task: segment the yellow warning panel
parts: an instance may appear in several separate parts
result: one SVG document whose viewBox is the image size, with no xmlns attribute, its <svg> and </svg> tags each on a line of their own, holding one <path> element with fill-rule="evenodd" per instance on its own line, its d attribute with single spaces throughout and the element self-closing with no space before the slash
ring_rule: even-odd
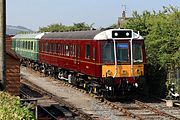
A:
<svg viewBox="0 0 180 120">
<path fill-rule="evenodd" d="M 132 66 L 130 65 L 117 65 L 117 69 L 115 65 L 102 65 L 102 77 L 107 77 L 112 76 L 112 78 L 115 74 L 115 77 L 132 77 Z M 140 65 L 133 65 L 134 76 L 143 76 L 144 74 L 144 65 L 142 64 Z"/>
</svg>

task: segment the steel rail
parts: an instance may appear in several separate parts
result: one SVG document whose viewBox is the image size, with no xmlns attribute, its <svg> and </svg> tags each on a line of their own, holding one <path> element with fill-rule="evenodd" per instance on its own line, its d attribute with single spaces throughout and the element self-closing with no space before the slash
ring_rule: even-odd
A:
<svg viewBox="0 0 180 120">
<path fill-rule="evenodd" d="M 77 108 L 73 105 L 67 102 L 60 97 L 57 96 L 51 93 L 50 93 L 44 89 L 39 87 L 39 86 L 36 85 L 27 80 L 26 78 L 22 77 L 23 81 L 20 82 L 26 85 L 40 93 L 40 94 L 49 96 L 51 98 L 57 102 L 61 104 L 63 104 L 68 107 L 75 113 L 82 117 L 83 118 L 85 118 L 87 120 L 96 120 L 98 119 L 90 116 L 92 115 L 87 114 L 81 110 Z"/>
<path fill-rule="evenodd" d="M 180 119 L 174 116 L 159 110 L 148 105 L 140 101 L 134 99 L 135 103 L 139 105 L 152 111 L 158 115 L 161 116 L 165 116 L 169 117 L 174 120 L 180 120 Z"/>
<path fill-rule="evenodd" d="M 52 120 L 58 120 L 58 118 L 51 113 L 42 106 L 40 105 L 36 106 L 45 112 L 52 118 L 54 119 Z"/>
</svg>

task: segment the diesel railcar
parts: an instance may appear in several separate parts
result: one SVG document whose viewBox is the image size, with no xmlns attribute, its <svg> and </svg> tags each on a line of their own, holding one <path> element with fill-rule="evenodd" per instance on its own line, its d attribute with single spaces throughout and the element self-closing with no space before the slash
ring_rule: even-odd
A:
<svg viewBox="0 0 180 120">
<path fill-rule="evenodd" d="M 143 78 L 144 74 L 145 54 L 143 37 L 138 34 L 133 32 L 133 30 L 123 29 L 110 29 L 108 30 L 79 31 L 71 32 L 58 32 L 48 33 L 43 36 L 39 41 L 39 62 L 44 64 L 44 68 L 55 72 L 58 78 L 64 79 L 75 85 L 82 86 L 90 92 L 98 93 L 110 98 L 125 95 L 131 93 L 134 87 L 138 87 L 138 82 Z"/>
<path fill-rule="evenodd" d="M 145 51 L 144 46 L 144 41 L 143 37 L 129 29 L 109 29 L 107 30 L 93 30 L 85 31 L 63 32 L 52 32 L 44 34 L 37 40 L 38 49 L 36 53 L 38 52 L 38 58 L 30 62 L 37 67 L 33 67 L 40 70 L 46 74 L 51 75 L 59 79 L 63 79 L 76 86 L 82 87 L 90 92 L 100 94 L 108 98 L 114 98 L 119 97 L 133 93 L 136 87 L 141 87 L 140 83 L 144 78 Z M 24 42 L 24 46 L 28 46 L 32 42 Z M 21 45 L 16 45 L 15 48 L 16 49 L 23 46 L 23 42 Z M 24 56 L 24 58 L 32 59 L 32 57 Z M 27 49 L 28 53 L 32 49 Z M 36 64 L 31 62 L 36 61 Z M 15 43 L 18 44 L 18 41 Z"/>
</svg>

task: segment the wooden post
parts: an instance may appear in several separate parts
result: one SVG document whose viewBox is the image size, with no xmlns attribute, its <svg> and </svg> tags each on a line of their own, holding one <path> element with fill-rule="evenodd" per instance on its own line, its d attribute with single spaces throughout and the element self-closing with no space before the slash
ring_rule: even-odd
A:
<svg viewBox="0 0 180 120">
<path fill-rule="evenodd" d="M 5 47 L 6 43 L 5 44 L 6 40 L 6 0 L 0 0 L 0 79 L 2 86 L 1 86 L 3 90 L 6 88 L 6 69 L 5 54 L 6 54 L 5 51 L 6 45 Z"/>
</svg>

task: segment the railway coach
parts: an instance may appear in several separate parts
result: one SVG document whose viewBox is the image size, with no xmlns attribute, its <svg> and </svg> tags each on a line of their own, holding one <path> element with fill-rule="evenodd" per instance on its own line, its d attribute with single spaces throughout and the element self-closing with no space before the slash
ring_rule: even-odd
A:
<svg viewBox="0 0 180 120">
<path fill-rule="evenodd" d="M 12 50 L 14 50 L 17 54 L 21 55 L 23 59 L 22 60 L 23 64 L 27 64 L 25 65 L 32 63 L 37 63 L 38 59 L 39 45 L 39 39 L 45 34 L 43 33 L 34 33 L 30 34 L 18 34 L 13 37 L 12 38 Z"/>
<path fill-rule="evenodd" d="M 95 30 L 85 31 L 63 32 L 55 32 L 44 34 L 40 40 L 39 38 L 39 57 L 38 61 L 43 67 L 43 71 L 49 71 L 49 73 L 60 79 L 66 80 L 70 83 L 78 86 L 82 86 L 90 92 L 101 94 L 108 98 L 113 98 L 115 97 L 127 95 L 134 92 L 132 90 L 136 87 L 140 86 L 139 82 L 140 83 L 144 76 L 145 53 L 144 46 L 144 42 L 143 37 L 129 29 L 111 29 L 107 30 Z"/>
</svg>

